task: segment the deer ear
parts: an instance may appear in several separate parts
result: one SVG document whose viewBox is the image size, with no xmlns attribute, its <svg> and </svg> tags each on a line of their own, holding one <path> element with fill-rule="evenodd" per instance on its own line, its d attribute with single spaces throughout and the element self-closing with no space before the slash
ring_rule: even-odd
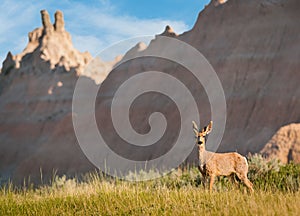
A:
<svg viewBox="0 0 300 216">
<path fill-rule="evenodd" d="M 210 121 L 209 125 L 206 127 L 206 134 L 208 134 L 212 131 L 213 121 Z"/>
<path fill-rule="evenodd" d="M 195 136 L 196 137 L 198 137 L 198 131 L 195 129 L 193 129 Z"/>
<path fill-rule="evenodd" d="M 195 134 L 196 138 L 198 135 L 198 128 L 197 124 L 193 121 L 192 122 L 193 126 L 193 130 Z"/>
<path fill-rule="evenodd" d="M 197 125 L 195 121 L 192 121 L 193 127 L 193 129 L 196 129 L 198 131 L 199 130 Z"/>
</svg>

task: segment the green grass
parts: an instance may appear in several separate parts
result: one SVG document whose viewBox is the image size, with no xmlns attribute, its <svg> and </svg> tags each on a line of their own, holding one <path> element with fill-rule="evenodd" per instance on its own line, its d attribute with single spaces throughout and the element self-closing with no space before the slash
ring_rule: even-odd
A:
<svg viewBox="0 0 300 216">
<path fill-rule="evenodd" d="M 106 178 L 97 174 L 90 174 L 86 180 L 79 182 L 75 179 L 67 179 L 63 177 L 57 177 L 51 185 L 46 185 L 35 188 L 17 188 L 9 184 L 0 188 L 0 215 L 202 215 L 300 215 L 300 166 L 293 164 L 282 166 L 275 162 L 264 162 L 259 157 L 250 159 L 250 167 L 249 178 L 254 184 L 255 194 L 250 194 L 242 184 L 233 184 L 226 178 L 221 178 L 216 182 L 212 194 L 204 188 L 199 174 L 196 168 L 182 174 L 174 172 L 159 179 L 145 182 L 128 182 Z"/>
</svg>

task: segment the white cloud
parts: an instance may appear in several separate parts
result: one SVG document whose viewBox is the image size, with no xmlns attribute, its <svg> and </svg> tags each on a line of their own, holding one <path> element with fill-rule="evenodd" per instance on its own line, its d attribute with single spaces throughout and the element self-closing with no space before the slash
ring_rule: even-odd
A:
<svg viewBox="0 0 300 216">
<path fill-rule="evenodd" d="M 26 44 L 24 44 L 24 37 L 27 37 L 27 33 L 37 27 L 41 26 L 40 18 L 36 17 L 41 9 L 47 9 L 51 13 L 57 9 L 62 10 L 66 21 L 66 29 L 71 33 L 75 47 L 81 51 L 90 51 L 94 56 L 102 49 L 112 44 L 125 39 L 145 35 L 154 35 L 163 32 L 166 25 L 171 25 L 177 33 L 181 33 L 187 30 L 188 26 L 182 21 L 159 19 L 141 19 L 131 16 L 119 15 L 115 6 L 108 0 L 99 0 L 98 6 L 72 2 L 67 0 L 63 0 L 58 3 L 51 2 L 39 3 L 32 1 L 21 3 L 15 0 L 11 1 L 5 0 L 2 5 L 0 16 L 0 58 L 2 55 L 1 63 L 5 55 L 10 49 L 15 54 L 22 51 Z M 32 28 L 33 24 L 38 25 Z M 50 14 L 51 18 L 54 16 Z"/>
<path fill-rule="evenodd" d="M 36 19 L 35 15 L 39 13 L 38 3 L 33 4 L 27 3 L 29 4 L 21 4 L 16 1 L 5 0 L 1 2 L 0 9 L 1 13 L 0 14 L 0 27 L 1 25 L 0 32 L 0 67 L 3 65 L 1 64 L 6 56 L 6 55 L 10 50 L 13 54 L 17 54 L 25 48 L 27 39 L 27 33 L 33 30 L 32 27 Z"/>
<path fill-rule="evenodd" d="M 108 31 L 117 35 L 122 35 L 132 37 L 142 35 L 156 34 L 162 32 L 166 25 L 171 25 L 176 30 L 181 33 L 187 29 L 187 25 L 181 21 L 177 21 L 157 19 L 152 19 L 148 20 L 138 19 L 134 17 L 124 16 L 113 16 L 109 14 L 103 14 L 91 14 L 92 18 L 91 23 L 96 27 Z"/>
<path fill-rule="evenodd" d="M 171 25 L 177 33 L 181 33 L 187 30 L 188 26 L 182 21 L 167 20 L 161 19 L 139 19 L 135 17 L 127 16 L 123 16 L 116 14 L 113 7 L 108 4 L 107 7 L 101 8 L 99 11 L 99 8 L 90 8 L 84 5 L 78 4 L 69 9 L 65 11 L 66 17 L 68 14 L 72 14 L 80 12 L 83 16 L 77 17 L 77 22 L 69 24 L 74 28 L 71 32 L 72 35 L 76 35 L 76 37 L 81 38 L 81 44 L 78 44 L 76 40 L 74 40 L 74 44 L 78 49 L 82 50 L 83 47 L 82 42 L 85 40 L 86 47 L 90 47 L 93 49 L 88 49 L 93 55 L 97 54 L 102 49 L 121 40 L 140 36 L 149 35 L 153 35 L 158 34 L 163 32 L 166 25 Z M 85 28 L 87 24 L 90 30 L 89 34 L 85 36 L 80 34 L 82 26 L 76 24 L 79 23 L 85 24 Z M 97 47 L 94 46 L 96 39 L 98 42 Z M 90 42 L 88 40 L 93 38 Z"/>
</svg>

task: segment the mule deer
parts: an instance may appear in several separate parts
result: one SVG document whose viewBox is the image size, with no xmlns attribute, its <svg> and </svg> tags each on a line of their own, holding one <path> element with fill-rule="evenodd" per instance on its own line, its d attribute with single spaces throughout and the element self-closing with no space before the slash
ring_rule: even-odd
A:
<svg viewBox="0 0 300 216">
<path fill-rule="evenodd" d="M 197 125 L 193 120 L 193 129 L 197 140 L 199 155 L 199 163 L 198 167 L 205 181 L 207 176 L 211 177 L 210 178 L 210 183 L 209 187 L 211 192 L 213 186 L 215 177 L 220 176 L 229 176 L 234 173 L 235 173 L 240 180 L 244 182 L 245 185 L 249 188 L 250 192 L 253 192 L 253 186 L 247 177 L 248 170 L 248 166 L 247 159 L 239 154 L 234 152 L 228 153 L 217 153 L 206 151 L 205 145 L 207 136 L 211 131 L 213 122 L 211 121 L 209 125 L 205 127 L 201 130 L 198 129 Z"/>
</svg>

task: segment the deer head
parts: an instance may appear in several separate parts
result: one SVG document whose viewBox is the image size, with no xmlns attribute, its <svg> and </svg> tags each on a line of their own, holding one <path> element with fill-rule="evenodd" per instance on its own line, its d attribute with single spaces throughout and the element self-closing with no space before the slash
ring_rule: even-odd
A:
<svg viewBox="0 0 300 216">
<path fill-rule="evenodd" d="M 193 130 L 195 134 L 196 140 L 196 142 L 200 148 L 204 148 L 205 150 L 205 146 L 207 135 L 211 132 L 213 123 L 211 120 L 210 123 L 205 127 L 201 130 L 199 130 L 197 125 L 193 120 L 192 124 L 193 122 Z"/>
</svg>

